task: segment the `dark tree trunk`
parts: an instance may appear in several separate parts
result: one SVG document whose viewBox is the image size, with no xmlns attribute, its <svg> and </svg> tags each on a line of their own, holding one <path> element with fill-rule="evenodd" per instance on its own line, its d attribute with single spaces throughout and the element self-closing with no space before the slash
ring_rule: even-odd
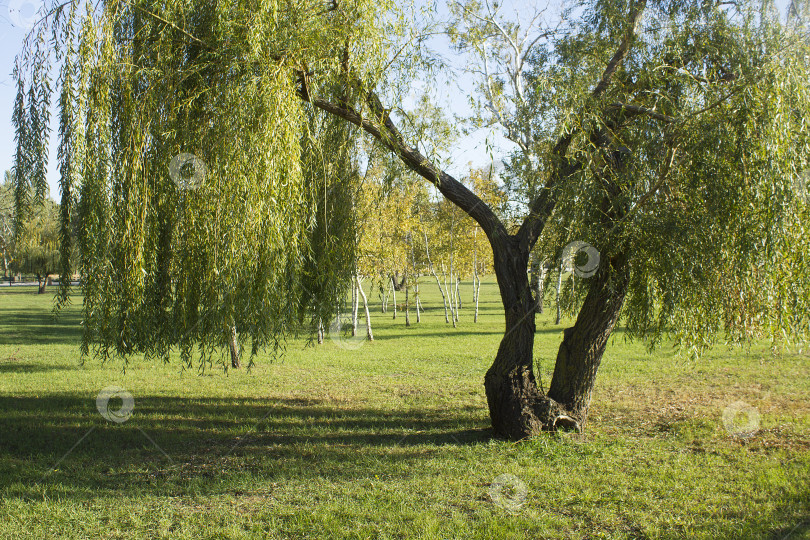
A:
<svg viewBox="0 0 810 540">
<path fill-rule="evenodd" d="M 581 430 L 587 418 L 588 407 L 598 368 L 609 336 L 614 327 L 623 302 L 628 280 L 628 271 L 625 257 L 617 257 L 605 262 L 594 277 L 576 323 L 573 327 L 565 330 L 563 342 L 560 347 L 549 394 L 544 394 L 534 375 L 533 356 L 536 305 L 527 274 L 528 252 L 522 252 L 511 236 L 502 246 L 493 245 L 495 270 L 505 310 L 506 330 L 494 362 L 485 376 L 485 387 L 492 425 L 496 435 L 512 440 L 517 440 L 536 435 L 543 431 L 562 429 Z"/>
<path fill-rule="evenodd" d="M 42 294 L 45 293 L 46 288 L 47 284 L 47 275 L 44 276 L 44 279 L 41 274 L 37 274 L 38 284 L 38 294 Z"/>
<path fill-rule="evenodd" d="M 240 354 L 240 349 L 237 332 L 235 326 L 232 325 L 229 330 L 230 333 L 229 338 L 229 347 L 231 359 L 231 366 L 233 369 L 237 369 L 241 367 Z"/>
<path fill-rule="evenodd" d="M 397 270 L 390 278 L 394 291 L 401 292 L 405 288 L 407 280 L 407 271 L 403 276 L 401 280 L 399 280 L 399 274 Z"/>
<path fill-rule="evenodd" d="M 528 263 L 528 252 L 519 249 L 513 237 L 509 237 L 503 242 L 493 242 L 494 266 L 505 310 L 506 329 L 494 362 L 485 376 L 485 387 L 492 426 L 497 435 L 512 440 L 519 440 L 539 433 L 544 430 L 554 429 L 559 417 L 566 416 L 562 408 L 545 397 L 537 384 L 533 368 L 533 349 L 535 329 L 535 307 L 526 270 Z"/>
<path fill-rule="evenodd" d="M 601 263 L 601 267 L 595 276 L 590 278 L 589 289 L 574 326 L 565 329 L 563 341 L 559 348 L 548 396 L 563 406 L 574 419 L 582 426 L 586 421 L 591 394 L 606 345 L 618 319 L 625 297 L 629 281 L 629 270 L 626 255 L 619 255 Z"/>
</svg>

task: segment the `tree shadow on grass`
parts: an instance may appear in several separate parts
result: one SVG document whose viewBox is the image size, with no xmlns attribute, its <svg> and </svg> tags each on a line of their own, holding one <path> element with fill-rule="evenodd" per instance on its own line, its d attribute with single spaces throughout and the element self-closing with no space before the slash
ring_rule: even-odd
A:
<svg viewBox="0 0 810 540">
<path fill-rule="evenodd" d="M 481 421 L 479 407 L 457 408 L 451 411 L 436 409 L 345 408 L 344 403 L 294 399 L 180 398 L 136 395 L 133 415 L 121 424 L 105 420 L 96 408 L 95 396 L 55 394 L 38 397 L 0 397 L 0 420 L 4 428 L 0 444 L 0 487 L 8 496 L 33 497 L 43 489 L 58 488 L 63 496 L 84 498 L 100 492 L 118 493 L 133 489 L 175 494 L 216 492 L 227 479 L 258 476 L 263 479 L 318 478 L 349 480 L 378 473 L 380 468 L 405 474 L 408 467 L 434 454 L 489 440 L 491 434 Z M 121 407 L 121 400 L 109 406 L 114 411 Z"/>
<path fill-rule="evenodd" d="M 67 366 L 46 365 L 40 364 L 33 364 L 29 362 L 22 363 L 18 363 L 12 360 L 4 360 L 0 357 L 0 374 L 24 373 L 28 374 L 33 373 L 37 373 L 57 371 L 64 371 L 74 369 L 78 369 Z"/>
<path fill-rule="evenodd" d="M 81 316 L 75 312 L 65 312 L 55 315 L 50 312 L 23 312 L 7 310 L 0 310 L 0 345 L 77 344 L 81 338 Z"/>
<path fill-rule="evenodd" d="M 790 527 L 786 527 L 773 531 L 772 535 L 768 537 L 768 540 L 797 540 L 810 538 L 810 515 L 806 516 L 794 526 Z"/>
<path fill-rule="evenodd" d="M 421 338 L 424 337 L 442 337 L 446 338 L 489 335 L 504 336 L 504 330 L 484 330 L 478 331 L 474 330 L 464 330 L 454 329 L 451 327 L 444 331 L 432 332 L 427 332 L 417 326 L 410 329 L 403 330 L 393 333 L 389 330 L 386 334 L 379 336 L 375 336 L 375 340 L 383 341 L 401 339 L 411 339 L 416 335 Z M 562 334 L 563 327 L 557 327 L 555 328 L 538 328 L 535 333 L 538 334 Z"/>
</svg>

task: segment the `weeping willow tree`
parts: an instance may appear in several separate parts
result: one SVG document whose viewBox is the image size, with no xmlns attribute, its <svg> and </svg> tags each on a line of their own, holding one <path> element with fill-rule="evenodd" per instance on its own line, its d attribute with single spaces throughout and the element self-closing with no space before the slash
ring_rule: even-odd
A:
<svg viewBox="0 0 810 540">
<path fill-rule="evenodd" d="M 419 151 L 419 145 L 399 130 L 396 120 L 377 93 L 355 78 L 356 100 L 348 104 L 312 96 L 312 104 L 353 123 L 377 139 L 478 223 L 491 244 L 506 323 L 504 337 L 484 381 L 492 426 L 497 434 L 515 440 L 553 429 L 583 429 L 604 350 L 618 322 L 623 317 L 630 335 L 653 345 L 671 337 L 684 352 L 698 354 L 716 342 L 743 344 L 765 337 L 793 344 L 806 342 L 810 328 L 810 290 L 807 180 L 810 154 L 810 88 L 810 55 L 805 24 L 797 18 L 807 10 L 794 1 L 789 22 L 779 18 L 772 1 L 716 2 L 697 0 L 597 0 L 572 3 L 559 30 L 541 33 L 547 41 L 527 63 L 526 100 L 515 114 L 531 126 L 524 150 L 534 159 L 524 159 L 528 197 L 523 220 L 515 228 L 499 219 L 491 207 Z M 589 270 L 570 295 L 576 322 L 564 331 L 548 387 L 537 379 L 533 357 L 536 301 L 527 276 L 528 259 L 535 245 L 547 258 L 559 257 L 568 242 L 582 242 L 600 261 L 573 261 Z M 494 22 L 474 40 L 511 32 L 516 26 Z M 494 75 L 487 85 L 500 100 L 506 84 Z M 463 11 L 481 10 L 481 2 L 469 1 Z"/>
<path fill-rule="evenodd" d="M 354 272 L 357 249 L 357 223 L 355 217 L 355 197 L 360 181 L 359 168 L 356 155 L 350 142 L 357 135 L 351 125 L 331 115 L 312 109 L 307 113 L 310 129 L 302 145 L 305 167 L 304 175 L 314 194 L 314 207 L 316 216 L 311 233 L 310 251 L 305 261 L 303 276 L 304 294 L 301 298 L 302 304 L 302 314 L 312 312 L 319 317 L 317 323 L 322 325 L 339 315 L 341 301 Z"/>
<path fill-rule="evenodd" d="M 192 1 L 110 0 L 97 3 L 76 1 L 53 4 L 27 39 L 14 71 L 18 89 L 13 119 L 16 130 L 15 201 L 22 217 L 44 195 L 51 87 L 57 88 L 58 158 L 61 194 L 61 281 L 58 304 L 69 302 L 70 275 L 80 272 L 83 298 L 83 352 L 105 356 L 139 353 L 166 358 L 175 346 L 188 365 L 196 349 L 204 362 L 236 332 L 255 352 L 268 345 L 278 345 L 298 322 L 330 317 L 351 273 L 333 261 L 353 261 L 352 205 L 336 199 L 353 182 L 350 131 L 313 114 L 299 97 L 301 76 L 317 71 L 321 88 L 330 88 L 348 42 L 361 44 L 374 34 L 369 30 L 377 13 L 362 0 L 348 3 L 256 1 Z M 78 267 L 72 268 L 73 227 L 78 231 Z M 358 51 L 357 58 L 375 54 L 371 45 Z"/>
</svg>

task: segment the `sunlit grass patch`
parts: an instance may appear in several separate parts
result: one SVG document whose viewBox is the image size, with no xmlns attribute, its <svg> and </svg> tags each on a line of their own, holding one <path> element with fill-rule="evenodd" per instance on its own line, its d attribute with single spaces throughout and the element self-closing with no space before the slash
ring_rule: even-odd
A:
<svg viewBox="0 0 810 540">
<path fill-rule="evenodd" d="M 682 361 L 666 347 L 649 355 L 641 345 L 625 343 L 619 333 L 605 355 L 584 434 L 550 434 L 517 444 L 491 439 L 482 381 L 504 329 L 493 281 L 482 286 L 482 316 L 477 325 L 464 310 L 458 330 L 445 325 L 438 298 L 424 285 L 424 321 L 409 328 L 374 306 L 375 342 L 347 352 L 328 340 L 321 346 L 307 346 L 304 340 L 290 342 L 284 358 L 259 357 L 252 371 L 211 369 L 203 373 L 134 358 L 125 372 L 119 362 L 79 361 L 76 306 L 54 322 L 47 295 L 0 290 L 0 538 L 668 538 L 808 538 L 810 509 L 810 363 L 806 355 L 773 355 L 766 346 L 749 352 L 717 350 L 699 364 Z M 126 389 L 135 398 L 132 416 L 120 424 L 100 416 L 95 397 L 110 384 Z M 543 381 L 548 381 L 561 331 L 546 314 L 538 328 L 536 349 Z M 739 437 L 723 423 L 723 411 L 738 401 L 757 410 L 760 425 L 751 437 Z M 514 483 L 493 497 L 493 481 L 504 476 L 525 484 L 525 501 Z"/>
</svg>

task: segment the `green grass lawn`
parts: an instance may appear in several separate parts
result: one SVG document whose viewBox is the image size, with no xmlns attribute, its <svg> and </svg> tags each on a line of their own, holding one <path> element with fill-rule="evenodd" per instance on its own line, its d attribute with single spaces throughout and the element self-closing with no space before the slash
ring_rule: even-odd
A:
<svg viewBox="0 0 810 540">
<path fill-rule="evenodd" d="M 810 539 L 810 358 L 805 354 L 772 354 L 766 345 L 747 351 L 716 349 L 698 363 L 683 361 L 666 346 L 652 355 L 617 332 L 605 355 L 584 434 L 550 434 L 522 443 L 491 439 L 482 381 L 504 329 L 495 283 L 483 283 L 480 322 L 473 324 L 471 304 L 465 304 L 457 330 L 446 324 L 435 287 L 423 280 L 425 312 L 422 322 L 406 329 L 402 314 L 395 320 L 375 303 L 372 313 L 376 341 L 348 351 L 330 338 L 320 347 L 292 340 L 283 359 L 260 356 L 252 370 L 181 370 L 177 361 L 169 365 L 134 358 L 124 373 L 121 362 L 80 361 L 80 298 L 56 321 L 51 314 L 52 298 L 23 288 L 0 288 L 0 539 L 49 538 L 589 538 Z M 538 317 L 536 355 L 543 383 L 547 386 L 562 331 L 548 315 Z M 110 386 L 122 387 L 134 397 L 134 412 L 124 423 L 106 421 L 96 408 L 99 391 Z M 734 435 L 751 416 L 739 415 L 727 428 L 722 412 L 739 401 L 749 404 L 759 415 L 758 431 L 749 438 Z M 110 409 L 119 409 L 122 400 L 113 398 Z M 462 291 L 469 303 L 470 283 Z"/>
</svg>

